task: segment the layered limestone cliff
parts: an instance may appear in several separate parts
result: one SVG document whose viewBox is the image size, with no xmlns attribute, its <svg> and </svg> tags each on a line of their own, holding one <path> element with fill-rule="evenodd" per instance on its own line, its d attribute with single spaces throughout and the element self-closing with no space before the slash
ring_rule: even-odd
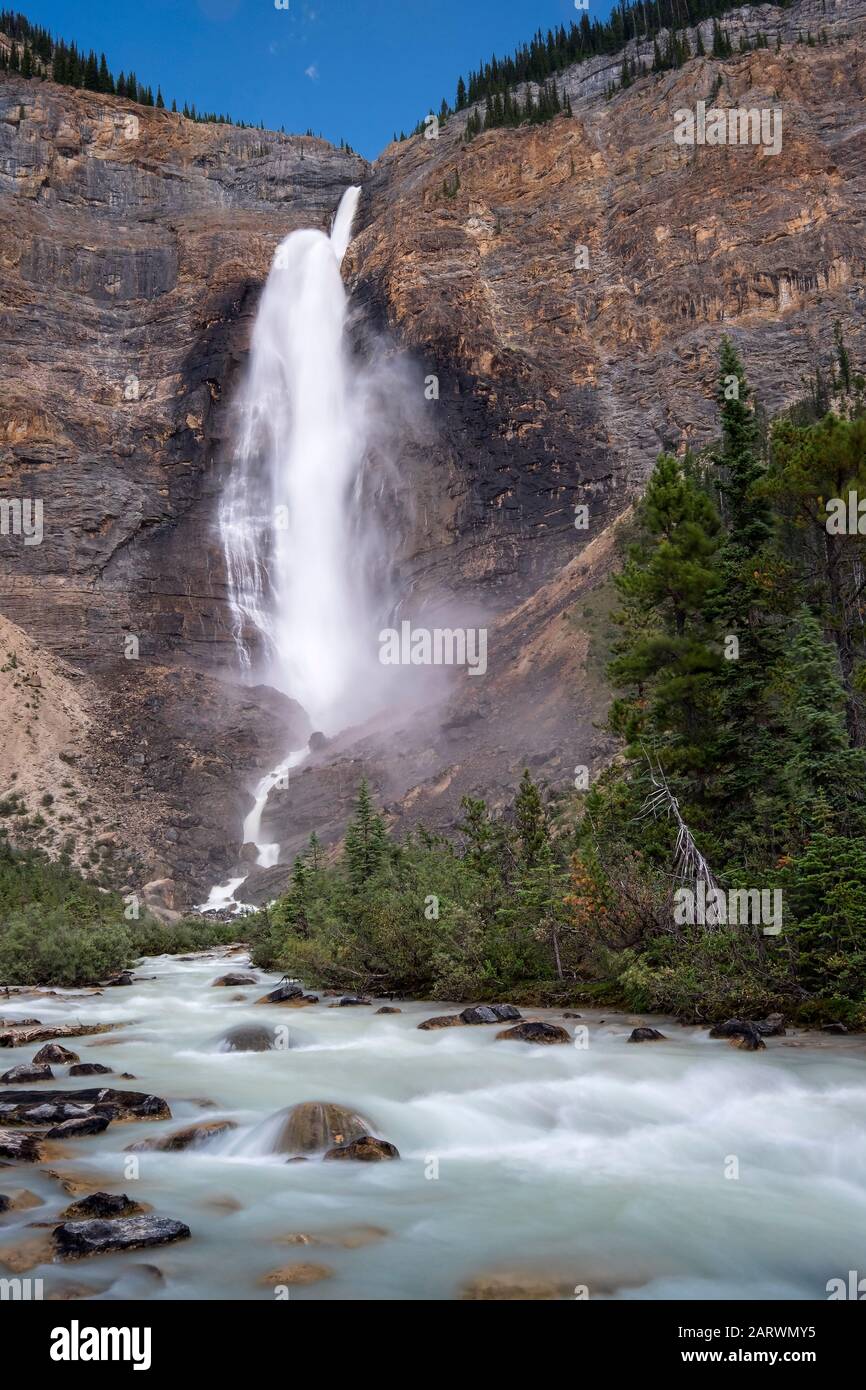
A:
<svg viewBox="0 0 866 1390">
<path fill-rule="evenodd" d="M 298 225 L 326 226 L 348 183 L 363 185 L 356 235 L 343 267 L 355 304 L 358 351 L 375 335 L 414 359 L 413 387 L 428 437 L 405 439 L 400 468 L 412 505 L 398 557 L 405 615 L 435 606 L 489 623 L 489 676 L 457 679 L 452 703 L 403 729 L 350 733 L 320 753 L 268 811 L 268 832 L 291 852 L 314 827 L 336 839 L 363 762 L 398 823 L 448 823 L 465 791 L 503 798 L 526 763 L 557 787 L 569 786 L 575 765 L 597 763 L 609 749 L 597 726 L 604 693 L 590 649 L 592 597 L 614 558 L 610 525 L 635 498 L 661 447 L 680 449 L 713 436 L 715 359 L 722 332 L 734 336 L 765 410 L 785 405 L 828 352 L 839 320 L 855 363 L 866 361 L 863 284 L 866 249 L 866 0 L 804 0 L 788 9 L 762 6 L 732 12 L 726 24 L 735 47 L 741 33 L 768 35 L 769 46 L 722 62 L 698 56 L 677 71 L 645 76 L 607 100 L 622 55 L 586 63 L 563 75 L 574 117 L 463 139 L 466 112 L 452 118 L 434 141 L 418 137 L 388 148 L 374 165 L 315 140 L 212 125 L 43 82 L 0 74 L 0 497 L 42 499 L 45 537 L 38 546 L 0 535 L 0 611 L 46 653 L 85 674 L 109 708 L 120 762 L 135 757 L 136 796 L 161 808 L 141 829 L 143 871 L 175 878 L 194 897 L 235 862 L 247 793 L 299 711 L 275 712 L 272 694 L 237 690 L 215 506 L 231 457 L 232 405 L 259 293 L 278 240 Z M 782 147 L 676 145 L 673 114 L 698 102 L 781 111 Z M 190 728 L 220 747 L 213 763 L 185 741 Z M 221 743 L 221 718 L 236 734 L 240 699 L 246 733 Z M 589 530 L 574 529 L 575 505 L 589 506 Z M 426 399 L 424 379 L 437 378 L 439 399 Z"/>
</svg>

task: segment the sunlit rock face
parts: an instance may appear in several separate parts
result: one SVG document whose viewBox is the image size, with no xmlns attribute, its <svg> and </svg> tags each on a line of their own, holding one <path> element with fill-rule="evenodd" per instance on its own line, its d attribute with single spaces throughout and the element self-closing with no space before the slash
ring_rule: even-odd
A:
<svg viewBox="0 0 866 1390">
<path fill-rule="evenodd" d="M 637 495 L 659 449 L 707 441 L 715 430 L 714 365 L 721 332 L 734 336 L 763 406 L 770 412 L 790 401 L 829 352 L 839 319 L 854 363 L 866 361 L 862 300 L 866 0 L 805 0 L 785 11 L 764 5 L 730 13 L 729 35 L 766 33 L 770 47 L 720 63 L 704 57 L 604 98 L 622 60 L 602 58 L 562 75 L 575 113 L 542 126 L 463 137 L 465 114 L 452 118 L 437 139 L 390 146 L 374 165 L 316 140 L 203 124 L 115 99 L 0 74 L 0 246 L 4 332 L 0 355 L 0 495 L 43 499 L 43 543 L 0 535 L 0 611 L 41 647 L 88 674 L 102 701 L 92 736 L 107 777 L 160 804 L 138 831 L 152 875 L 194 884 L 192 899 L 237 861 L 249 790 L 286 750 L 285 724 L 305 727 L 304 713 L 254 693 L 238 700 L 224 683 L 237 673 L 217 515 L 236 447 L 234 410 L 261 291 L 279 241 L 300 226 L 326 230 L 347 186 L 362 185 L 354 238 L 343 261 L 355 351 L 405 350 L 408 428 L 399 453 L 403 494 L 395 508 L 397 586 L 407 617 L 424 604 L 490 624 L 488 675 L 459 681 L 455 706 L 429 719 L 329 744 L 300 775 L 303 792 L 267 808 L 265 833 L 287 853 L 316 826 L 337 839 L 363 756 L 395 823 L 448 824 L 467 790 L 503 800 L 525 764 L 555 785 L 570 785 L 575 765 L 600 761 L 609 747 L 596 726 L 604 698 L 583 614 L 587 598 L 614 560 L 609 525 Z M 673 113 L 710 98 L 721 75 L 720 104 L 782 110 L 782 149 L 677 146 Z M 828 44 L 796 44 L 797 31 L 828 34 Z M 588 529 L 574 529 L 577 506 L 588 506 Z M 261 894 L 280 886 L 273 868 Z"/>
</svg>

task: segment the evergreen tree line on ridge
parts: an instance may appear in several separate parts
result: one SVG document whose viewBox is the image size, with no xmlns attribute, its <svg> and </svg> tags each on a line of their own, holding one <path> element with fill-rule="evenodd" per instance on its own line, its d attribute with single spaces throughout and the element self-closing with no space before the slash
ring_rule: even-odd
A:
<svg viewBox="0 0 866 1390">
<path fill-rule="evenodd" d="M 0 49 L 0 71 L 13 71 L 26 78 L 47 77 L 59 84 L 120 97 L 144 106 L 167 109 L 160 86 L 154 94 L 152 86 L 141 83 L 134 72 L 121 72 L 115 77 L 110 70 L 104 53 L 98 55 L 92 50 L 86 53 L 74 44 L 53 36 L 46 27 L 32 24 L 24 15 L 14 11 L 0 11 L 0 31 L 12 40 L 10 52 Z M 235 120 L 228 114 L 198 111 L 195 104 L 185 103 L 179 113 L 176 101 L 172 100 L 170 110 L 196 122 L 232 125 L 242 129 L 265 129 L 263 120 L 256 124 Z M 341 138 L 339 148 L 348 153 L 355 153 L 350 144 Z M 313 131 L 308 128 L 306 134 L 313 138 Z"/>
</svg>

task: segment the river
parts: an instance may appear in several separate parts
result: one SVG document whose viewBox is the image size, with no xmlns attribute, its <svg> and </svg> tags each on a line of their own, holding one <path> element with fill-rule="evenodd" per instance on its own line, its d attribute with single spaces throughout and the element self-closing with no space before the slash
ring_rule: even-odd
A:
<svg viewBox="0 0 866 1390">
<path fill-rule="evenodd" d="M 797 1034 L 768 1040 L 764 1053 L 739 1053 L 701 1029 L 589 1010 L 566 1028 L 588 1027 L 587 1046 L 536 1046 L 495 1040 L 496 1026 L 418 1031 L 420 1019 L 449 1011 L 448 1005 L 398 1001 L 401 1015 L 378 1015 L 374 1007 L 331 1007 L 329 998 L 302 1010 L 254 1003 L 277 978 L 256 971 L 257 984 L 240 990 L 210 984 L 227 970 L 245 970 L 245 955 L 215 952 L 189 959 L 148 958 L 130 988 L 17 997 L 2 1004 L 3 1016 L 122 1023 L 119 1032 L 70 1040 L 81 1058 L 134 1074 L 135 1082 L 105 1076 L 105 1084 L 155 1093 L 170 1102 L 172 1121 L 113 1124 L 105 1134 L 68 1144 L 63 1161 L 0 1169 L 0 1192 L 31 1189 L 45 1205 L 0 1217 L 0 1258 L 71 1202 L 47 1167 L 151 1205 L 157 1214 L 186 1221 L 193 1237 L 172 1246 L 33 1268 L 49 1296 L 82 1284 L 102 1298 L 274 1299 L 262 1277 L 294 1262 L 321 1264 L 330 1277 L 290 1290 L 290 1299 L 454 1299 L 473 1280 L 497 1277 L 554 1284 L 564 1298 L 585 1287 L 591 1299 L 824 1299 L 826 1281 L 862 1267 L 866 1206 L 866 1047 L 862 1038 Z M 367 1116 L 375 1134 L 398 1145 L 400 1161 L 366 1163 L 295 1162 L 267 1152 L 268 1116 L 307 1099 L 337 1101 Z M 128 1144 L 196 1122 L 233 1120 L 238 1128 L 197 1151 L 141 1153 L 138 1178 L 125 1177 Z M 262 1053 L 221 1052 L 219 1041 L 228 1028 L 247 1021 L 289 1031 L 289 1047 Z M 662 1043 L 626 1044 L 636 1022 L 651 1022 L 668 1035 Z M 55 1066 L 53 1088 L 93 1087 L 94 1078 L 66 1080 L 66 1067 Z M 33 1056 L 33 1046 L 1 1053 L 4 1070 Z M 555 1011 L 523 1011 L 525 1015 L 563 1022 Z M 285 1244 L 299 1234 L 323 1243 Z"/>
</svg>

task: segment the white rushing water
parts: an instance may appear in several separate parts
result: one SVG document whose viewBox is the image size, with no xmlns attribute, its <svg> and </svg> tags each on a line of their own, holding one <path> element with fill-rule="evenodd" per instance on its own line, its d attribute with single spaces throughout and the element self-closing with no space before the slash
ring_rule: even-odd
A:
<svg viewBox="0 0 866 1390">
<path fill-rule="evenodd" d="M 260 678 L 301 703 L 316 728 L 334 732 L 371 712 L 381 680 L 376 639 L 382 615 L 373 598 L 373 555 L 381 568 L 386 552 L 374 513 L 364 502 L 364 469 L 375 433 L 373 376 L 353 363 L 347 341 L 348 300 L 339 269 L 350 240 L 360 189 L 351 186 L 343 196 L 329 237 L 314 229 L 294 231 L 279 246 L 261 299 L 252 337 L 249 368 L 239 405 L 238 449 L 219 514 L 240 667 L 248 678 Z M 258 866 L 270 867 L 279 862 L 279 845 L 261 841 L 261 822 L 270 794 L 305 754 L 295 750 L 254 789 L 254 805 L 243 826 L 243 843 L 256 845 Z M 236 878 L 213 887 L 202 911 L 239 907 L 237 895 L 246 878 Z"/>
<path fill-rule="evenodd" d="M 373 1008 L 329 1008 L 330 999 L 302 1010 L 254 1003 L 276 979 L 263 975 L 242 991 L 210 986 L 226 970 L 245 970 L 245 958 L 145 961 L 135 986 L 92 997 L 35 996 L 2 1001 L 4 1016 L 125 1023 L 120 1032 L 71 1040 L 80 1057 L 115 1068 L 104 1082 L 158 1094 L 170 1102 L 173 1120 L 111 1126 L 103 1135 L 66 1144 L 66 1159 L 2 1170 L 1 1191 L 35 1190 L 45 1205 L 0 1216 L 0 1252 L 38 1236 L 28 1222 L 53 1222 L 70 1199 L 44 1167 L 129 1196 L 189 1225 L 193 1237 L 184 1243 L 64 1265 L 43 1263 L 29 1273 L 44 1278 L 46 1299 L 64 1284 L 87 1285 L 106 1298 L 273 1299 L 273 1290 L 260 1282 L 267 1273 L 295 1263 L 322 1264 L 332 1277 L 290 1290 L 294 1300 L 452 1299 L 469 1279 L 508 1271 L 561 1283 L 565 1293 L 586 1284 L 593 1299 L 826 1299 L 826 1281 L 863 1267 L 862 1234 L 866 1220 L 866 1044 L 863 1039 L 800 1035 L 768 1040 L 766 1053 L 744 1054 L 698 1030 L 656 1019 L 668 1041 L 632 1047 L 625 1041 L 635 1020 L 583 1010 L 589 1046 L 536 1047 L 495 1041 L 495 1026 L 419 1032 L 417 1022 L 449 1006 L 401 1002 L 402 1015 L 378 1016 Z M 376 1134 L 397 1145 L 401 1160 L 382 1164 L 290 1162 L 272 1153 L 277 1111 L 308 1099 L 336 1101 L 366 1115 Z M 206 1148 L 178 1153 L 141 1153 L 139 1178 L 127 1177 L 128 1144 L 197 1122 L 225 1119 L 238 1128 Z M 224 1032 L 241 1022 L 288 1030 L 288 1049 L 242 1054 L 220 1051 Z M 94 1078 L 71 1079 L 60 1066 L 44 1089 L 90 1087 Z M 34 1047 L 4 1052 L 9 1067 L 30 1059 Z M 341 1244 L 370 1226 L 369 1244 Z"/>
<path fill-rule="evenodd" d="M 352 186 L 344 194 L 329 237 L 314 229 L 294 231 L 279 246 L 261 299 L 252 336 L 249 369 L 240 404 L 239 449 L 219 513 L 240 662 L 250 672 L 257 664 L 250 643 L 260 645 L 262 678 L 304 705 L 315 727 L 334 732 L 359 714 L 377 661 L 376 634 L 379 624 L 370 590 L 367 563 L 375 520 L 361 505 L 364 466 L 368 451 L 368 377 L 352 361 L 346 334 L 348 303 L 339 268 L 349 241 L 361 189 Z"/>
</svg>

